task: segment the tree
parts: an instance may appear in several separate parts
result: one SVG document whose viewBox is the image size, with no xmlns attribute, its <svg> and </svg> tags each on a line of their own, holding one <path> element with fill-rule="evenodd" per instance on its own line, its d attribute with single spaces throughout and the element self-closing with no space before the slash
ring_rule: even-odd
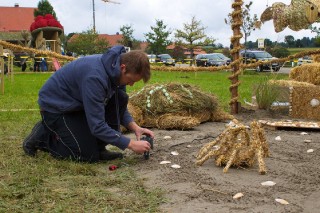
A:
<svg viewBox="0 0 320 213">
<path fill-rule="evenodd" d="M 202 43 L 203 46 L 207 46 L 216 47 L 215 42 L 217 40 L 211 37 L 206 37 Z"/>
<path fill-rule="evenodd" d="M 303 45 L 301 39 L 297 39 L 295 43 L 295 46 L 299 48 L 303 47 Z"/>
<path fill-rule="evenodd" d="M 57 19 L 56 14 L 52 6 L 49 2 L 48 0 L 40 0 L 38 4 L 37 10 L 36 8 L 34 11 L 34 17 L 36 17 L 40 15 L 43 16 L 47 14 L 51 14 L 55 19 Z"/>
<path fill-rule="evenodd" d="M 146 40 L 149 44 L 149 50 L 147 50 L 151 53 L 156 54 L 166 53 L 166 48 L 171 42 L 168 38 L 171 33 L 170 30 L 167 30 L 167 25 L 164 24 L 162 20 L 156 20 L 156 24 L 155 26 L 151 26 L 151 32 L 146 33 L 145 36 Z"/>
<path fill-rule="evenodd" d="M 118 42 L 127 47 L 128 47 L 132 48 L 133 46 L 133 42 L 134 40 L 133 35 L 134 29 L 133 31 L 132 25 L 122 25 L 124 26 L 120 27 L 120 31 L 121 31 L 123 37 L 121 41 Z"/>
<path fill-rule="evenodd" d="M 293 47 L 295 43 L 295 40 L 293 36 L 291 35 L 286 35 L 284 41 L 285 39 L 285 41 L 288 45 L 288 47 Z"/>
<path fill-rule="evenodd" d="M 207 37 L 204 32 L 204 29 L 205 31 L 206 27 L 202 26 L 201 21 L 197 21 L 194 15 L 191 20 L 191 23 L 184 23 L 183 26 L 183 30 L 176 30 L 175 37 L 175 38 L 183 44 L 191 53 L 191 57 L 193 60 L 194 56 L 194 50 L 197 46 L 196 41 L 200 41 L 198 42 L 201 43 L 201 40 L 207 38 Z M 193 62 L 194 61 L 191 61 L 190 66 L 192 66 Z"/>
<path fill-rule="evenodd" d="M 271 55 L 278 58 L 282 58 L 286 57 L 290 55 L 290 53 L 288 49 L 284 47 L 277 46 L 273 48 L 272 47 L 270 52 L 271 54 Z"/>
<path fill-rule="evenodd" d="M 303 37 L 301 41 L 302 45 L 302 46 L 306 47 L 310 47 L 311 45 L 311 41 L 309 37 Z"/>
<path fill-rule="evenodd" d="M 81 33 L 75 38 L 68 42 L 67 51 L 73 52 L 79 55 L 88 55 L 92 54 L 103 53 L 109 45 L 108 41 L 104 38 L 99 37 L 99 35 L 91 29 L 92 30 L 88 30 Z"/>
<path fill-rule="evenodd" d="M 313 40 L 314 44 L 316 47 L 320 47 L 320 37 L 318 36 L 316 36 Z"/>
<path fill-rule="evenodd" d="M 185 59 L 184 50 L 184 48 L 183 47 L 179 45 L 175 45 L 175 46 L 170 54 L 171 54 L 171 56 L 179 61 Z"/>
<path fill-rule="evenodd" d="M 270 39 L 266 38 L 264 42 L 265 43 L 265 47 L 272 47 L 273 45 L 273 43 Z"/>
</svg>

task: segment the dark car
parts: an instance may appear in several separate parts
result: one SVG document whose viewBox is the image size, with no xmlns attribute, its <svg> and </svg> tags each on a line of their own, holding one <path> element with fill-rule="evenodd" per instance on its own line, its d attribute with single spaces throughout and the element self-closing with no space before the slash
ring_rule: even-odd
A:
<svg viewBox="0 0 320 213">
<path fill-rule="evenodd" d="M 220 66 L 225 65 L 227 64 L 227 60 L 222 58 L 222 57 L 218 55 L 221 53 L 213 53 L 209 54 L 200 54 L 196 56 L 196 65 L 198 66 L 202 66 L 206 67 L 211 66 Z"/>
<path fill-rule="evenodd" d="M 240 53 L 243 58 L 243 61 L 247 63 L 254 63 L 260 61 L 269 61 L 273 59 L 278 59 L 274 57 L 269 53 L 265 51 L 253 50 L 247 50 L 245 51 L 241 51 Z M 279 71 L 281 66 L 279 63 L 275 62 L 273 62 L 273 63 L 261 65 L 256 68 L 256 72 L 260 72 L 264 70 L 270 70 Z"/>
<path fill-rule="evenodd" d="M 160 62 L 168 66 L 175 66 L 175 60 L 168 54 L 159 54 L 158 56 L 157 54 L 156 61 L 156 62 Z"/>
</svg>

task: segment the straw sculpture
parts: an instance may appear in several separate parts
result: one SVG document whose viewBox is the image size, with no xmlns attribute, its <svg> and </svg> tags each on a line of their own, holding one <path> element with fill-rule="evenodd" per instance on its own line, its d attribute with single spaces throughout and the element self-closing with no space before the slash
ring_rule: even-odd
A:
<svg viewBox="0 0 320 213">
<path fill-rule="evenodd" d="M 262 23 L 263 23 L 272 19 L 274 24 L 274 28 L 276 32 L 281 32 L 287 27 L 292 30 L 297 31 L 308 28 L 308 26 L 316 22 L 318 22 L 319 18 L 320 8 L 320 0 L 291 0 L 290 6 L 280 2 L 276 2 L 272 4 L 272 6 L 267 8 L 261 15 L 260 19 Z"/>
<path fill-rule="evenodd" d="M 269 147 L 266 138 L 265 133 L 259 122 L 253 121 L 250 126 L 250 132 L 247 127 L 240 123 L 238 120 L 234 119 L 220 135 L 213 141 L 203 146 L 200 150 L 197 155 L 197 159 L 196 164 L 200 166 L 205 162 L 211 158 L 215 158 L 215 164 L 218 166 L 225 166 L 222 172 L 226 173 L 231 166 L 240 167 L 253 167 L 258 160 L 259 170 L 259 174 L 266 174 L 266 168 L 264 160 L 265 157 L 269 157 Z"/>
<path fill-rule="evenodd" d="M 149 127 L 155 127 L 161 129 L 190 129 L 198 125 L 203 122 L 210 121 L 232 120 L 233 116 L 223 111 L 218 105 L 218 101 L 214 95 L 205 93 L 193 86 L 186 84 L 170 83 L 168 84 L 155 84 L 144 87 L 139 91 L 131 95 L 129 100 L 128 109 L 137 123 L 142 126 Z"/>
</svg>

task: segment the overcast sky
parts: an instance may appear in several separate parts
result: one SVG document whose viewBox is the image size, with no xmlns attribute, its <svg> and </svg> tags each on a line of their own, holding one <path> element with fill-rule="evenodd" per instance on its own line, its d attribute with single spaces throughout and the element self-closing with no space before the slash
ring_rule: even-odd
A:
<svg viewBox="0 0 320 213">
<path fill-rule="evenodd" d="M 156 19 L 163 21 L 167 28 L 173 31 L 177 29 L 183 29 L 183 23 L 190 23 L 193 15 L 202 23 L 203 26 L 207 27 L 205 31 L 207 35 L 216 39 L 216 43 L 220 43 L 225 46 L 229 46 L 232 33 L 230 26 L 225 24 L 224 20 L 232 10 L 231 8 L 232 0 L 112 0 L 121 4 L 106 3 L 101 0 L 94 0 L 95 4 L 95 11 L 96 29 L 98 33 L 114 34 L 119 31 L 120 27 L 124 25 L 131 25 L 134 30 L 133 35 L 137 40 L 145 40 L 144 34 L 151 31 L 151 26 L 155 26 Z M 93 24 L 93 0 L 48 0 L 54 9 L 61 24 L 64 26 L 65 34 L 76 32 L 82 32 L 92 28 Z M 287 29 L 279 33 L 275 33 L 272 21 L 267 21 L 261 28 L 261 30 L 254 31 L 248 39 L 254 41 L 258 38 L 268 38 L 274 41 L 283 41 L 286 35 L 293 35 L 296 39 L 304 37 L 315 37 L 316 33 L 311 33 L 310 30 L 304 30 L 297 32 Z M 259 18 L 261 14 L 266 8 L 266 4 L 271 5 L 275 2 L 279 2 L 280 0 L 253 0 L 253 4 L 251 8 L 251 14 L 257 14 Z M 37 7 L 39 0 L 0 0 L 0 6 L 14 6 L 14 3 L 19 3 L 20 7 Z M 290 4 L 291 0 L 281 0 L 284 4 Z M 245 4 L 250 1 L 245 0 Z"/>
</svg>

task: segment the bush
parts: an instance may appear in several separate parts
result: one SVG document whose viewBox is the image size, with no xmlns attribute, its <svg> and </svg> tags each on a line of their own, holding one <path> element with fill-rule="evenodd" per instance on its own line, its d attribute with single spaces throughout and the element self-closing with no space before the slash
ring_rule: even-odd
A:
<svg viewBox="0 0 320 213">
<path fill-rule="evenodd" d="M 271 108 L 272 103 L 276 101 L 279 94 L 280 93 L 278 88 L 276 85 L 272 84 L 269 83 L 269 78 L 263 78 L 256 87 L 255 93 L 256 95 L 256 99 L 259 109 L 263 109 L 267 110 Z"/>
<path fill-rule="evenodd" d="M 284 58 L 290 55 L 290 53 L 288 49 L 286 48 L 277 46 L 277 47 L 272 48 L 270 53 L 271 53 L 272 56 L 279 58 Z"/>
</svg>

